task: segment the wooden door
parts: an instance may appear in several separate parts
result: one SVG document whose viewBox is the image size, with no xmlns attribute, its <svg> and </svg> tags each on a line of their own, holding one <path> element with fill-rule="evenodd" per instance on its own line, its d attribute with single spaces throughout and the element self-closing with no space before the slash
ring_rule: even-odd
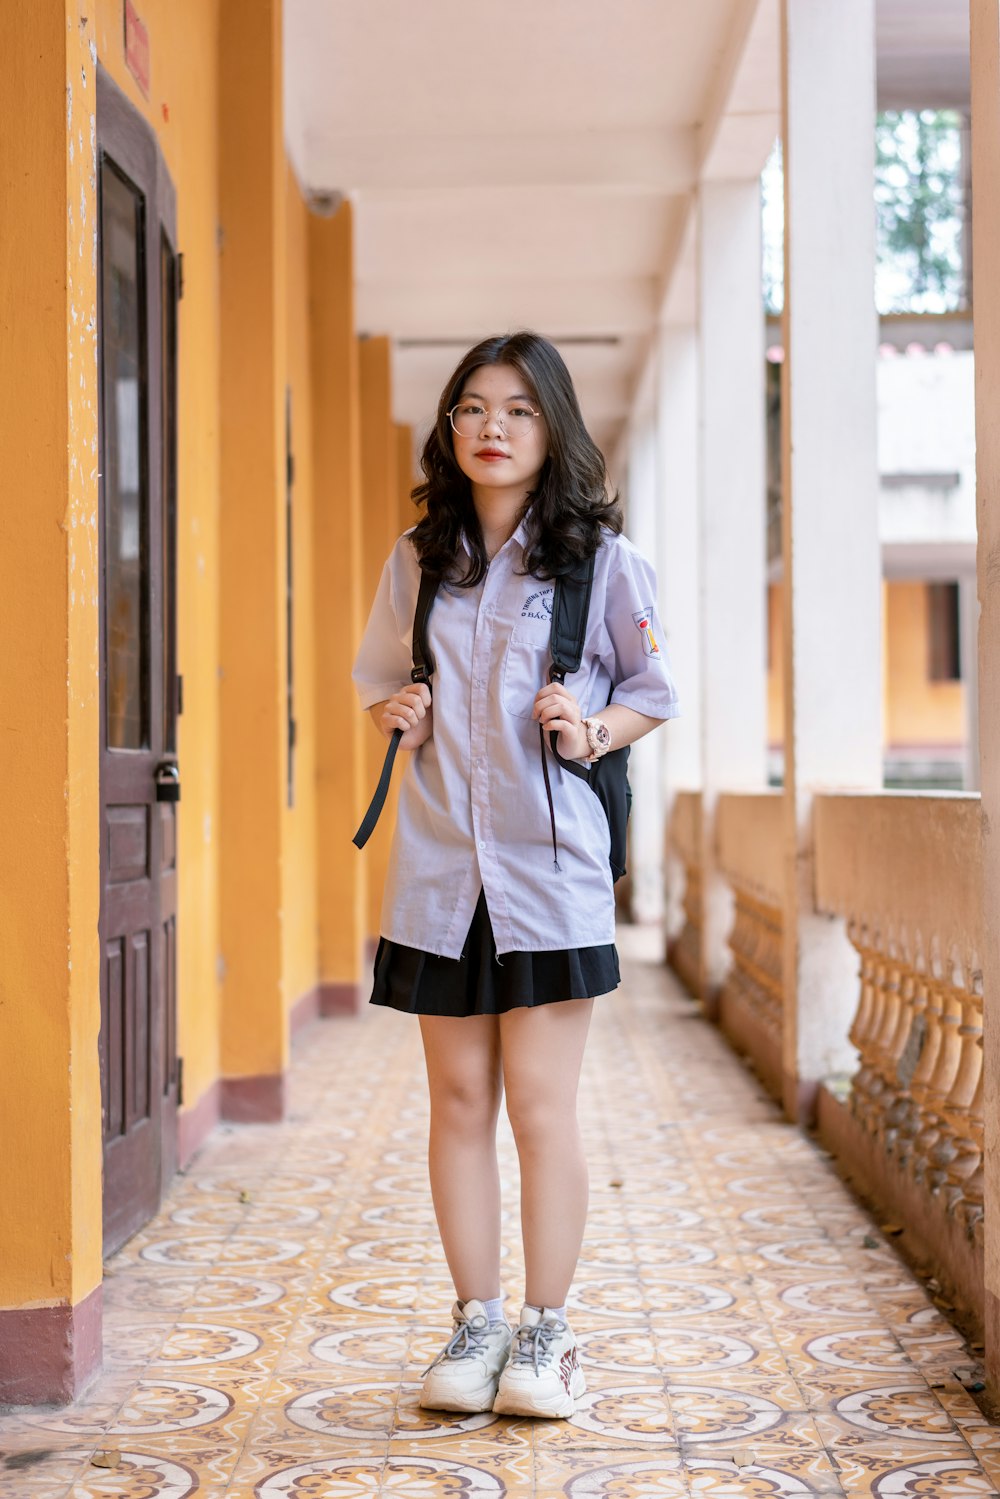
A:
<svg viewBox="0 0 1000 1499">
<path fill-rule="evenodd" d="M 179 685 L 176 669 L 176 313 L 178 278 L 172 189 L 150 129 L 101 69 L 98 85 L 100 437 L 99 472 L 101 727 L 101 1066 L 104 1143 L 104 1248 L 110 1254 L 157 1210 L 164 1185 L 175 1170 L 178 1067 L 176 1051 L 176 991 L 177 801 L 176 739 Z"/>
</svg>

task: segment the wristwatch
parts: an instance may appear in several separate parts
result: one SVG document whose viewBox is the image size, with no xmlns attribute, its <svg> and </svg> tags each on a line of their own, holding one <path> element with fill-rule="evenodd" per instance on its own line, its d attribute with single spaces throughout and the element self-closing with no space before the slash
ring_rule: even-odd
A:
<svg viewBox="0 0 1000 1499">
<path fill-rule="evenodd" d="M 591 763 L 603 757 L 611 748 L 611 734 L 606 724 L 597 717 L 582 719 L 591 753 L 587 763 Z"/>
</svg>

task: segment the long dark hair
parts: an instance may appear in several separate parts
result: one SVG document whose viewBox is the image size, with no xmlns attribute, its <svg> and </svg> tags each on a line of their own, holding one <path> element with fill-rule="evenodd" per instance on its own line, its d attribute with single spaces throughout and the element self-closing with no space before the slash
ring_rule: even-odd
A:
<svg viewBox="0 0 1000 1499">
<path fill-rule="evenodd" d="M 426 507 L 411 537 L 424 570 L 464 587 L 474 587 L 485 576 L 488 560 L 469 481 L 455 459 L 448 412 L 455 405 L 471 372 L 485 365 L 510 365 L 526 380 L 542 411 L 548 434 L 549 452 L 535 488 L 526 499 L 525 512 L 530 514 L 529 537 L 524 559 L 526 572 L 545 580 L 557 577 L 597 551 L 602 526 L 617 534 L 622 531 L 623 519 L 617 493 L 609 493 L 604 458 L 586 430 L 568 368 L 553 343 L 528 330 L 488 338 L 466 353 L 443 390 L 435 422 L 420 457 L 424 480 L 412 492 L 417 505 Z M 459 569 L 460 539 L 464 530 L 472 556 L 464 573 Z"/>
</svg>

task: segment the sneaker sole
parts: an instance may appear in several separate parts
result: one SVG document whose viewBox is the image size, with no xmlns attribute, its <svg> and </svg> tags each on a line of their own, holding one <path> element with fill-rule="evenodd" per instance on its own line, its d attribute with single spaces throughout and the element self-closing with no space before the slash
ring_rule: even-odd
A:
<svg viewBox="0 0 1000 1499">
<path fill-rule="evenodd" d="M 575 1403 L 586 1391 L 586 1382 L 582 1370 L 578 1369 L 573 1374 L 570 1392 L 561 1391 L 559 1395 L 546 1400 L 533 1396 L 530 1390 L 514 1391 L 499 1390 L 492 1408 L 496 1414 L 558 1418 L 568 1418 L 575 1413 Z"/>
<path fill-rule="evenodd" d="M 464 1394 L 447 1393 L 438 1398 L 421 1393 L 418 1403 L 421 1408 L 476 1414 L 492 1410 L 496 1396 L 497 1385 L 494 1383 Z"/>
</svg>

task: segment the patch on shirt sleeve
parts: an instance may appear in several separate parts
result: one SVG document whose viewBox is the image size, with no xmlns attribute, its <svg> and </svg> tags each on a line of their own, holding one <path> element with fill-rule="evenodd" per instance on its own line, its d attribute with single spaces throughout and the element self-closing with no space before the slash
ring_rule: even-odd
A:
<svg viewBox="0 0 1000 1499">
<path fill-rule="evenodd" d="M 654 634 L 652 626 L 652 610 L 651 606 L 634 613 L 632 617 L 642 637 L 643 649 L 646 656 L 659 659 L 661 655 L 659 645 Z"/>
</svg>

